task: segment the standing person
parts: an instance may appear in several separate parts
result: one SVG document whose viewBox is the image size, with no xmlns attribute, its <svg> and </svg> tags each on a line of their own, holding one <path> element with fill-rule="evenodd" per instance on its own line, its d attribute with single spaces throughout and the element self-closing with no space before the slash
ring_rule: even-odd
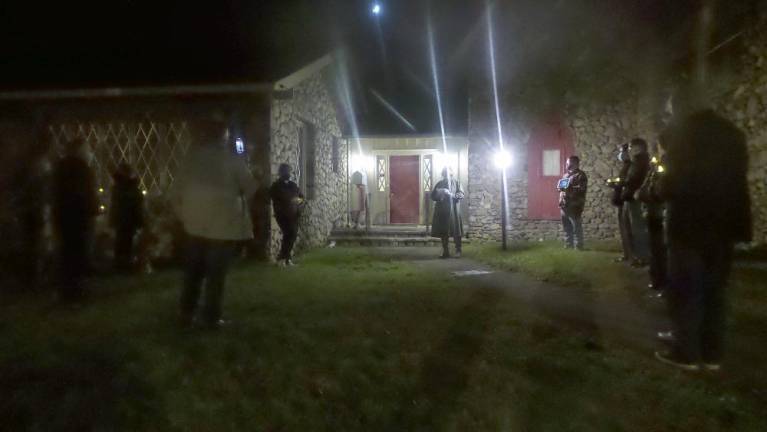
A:
<svg viewBox="0 0 767 432">
<path fill-rule="evenodd" d="M 436 202 L 434 212 L 431 230 L 431 236 L 441 238 L 443 252 L 440 258 L 449 258 L 449 237 L 453 237 L 455 245 L 455 258 L 461 258 L 461 241 L 463 234 L 462 218 L 460 208 L 460 202 L 465 196 L 460 183 L 453 175 L 452 170 L 446 167 L 441 172 L 442 178 L 434 187 L 431 193 L 431 199 Z"/>
<path fill-rule="evenodd" d="M 352 187 L 350 200 L 351 216 L 352 221 L 354 224 L 354 229 L 358 229 L 359 225 L 361 214 L 365 212 L 367 207 L 367 191 L 365 177 L 361 172 L 355 171 L 351 177 L 351 185 Z"/>
<path fill-rule="evenodd" d="M 631 234 L 630 222 L 624 214 L 624 202 L 622 198 L 622 192 L 625 186 L 626 179 L 631 166 L 631 160 L 628 148 L 630 144 L 624 143 L 619 147 L 618 160 L 621 165 L 617 181 L 610 183 L 613 189 L 612 204 L 616 206 L 618 210 L 617 215 L 623 255 L 615 260 L 617 262 L 631 262 L 633 258 L 633 250 Z"/>
<path fill-rule="evenodd" d="M 745 135 L 733 124 L 709 109 L 689 109 L 676 113 L 676 119 L 664 134 L 667 160 L 666 172 L 660 184 L 660 192 L 667 205 L 667 231 L 669 247 L 669 282 L 673 329 L 673 349 L 669 352 L 656 352 L 656 359 L 686 370 L 698 370 L 701 362 L 707 370 L 719 370 L 724 351 L 725 309 L 725 287 L 731 269 L 733 249 L 736 242 L 750 241 L 752 236 L 750 198 L 747 183 L 748 158 Z"/>
<path fill-rule="evenodd" d="M 638 199 L 645 205 L 646 213 L 646 220 L 649 238 L 650 262 L 649 268 L 650 282 L 648 288 L 656 290 L 661 297 L 667 281 L 667 257 L 664 224 L 664 216 L 665 206 L 658 193 L 658 184 L 665 173 L 665 157 L 659 155 L 653 158 L 650 172 L 638 193 Z"/>
<path fill-rule="evenodd" d="M 57 240 L 58 263 L 60 267 L 59 300 L 63 302 L 70 302 L 82 299 L 84 292 L 83 281 L 89 269 L 89 246 L 95 218 L 98 214 L 98 202 L 93 174 L 88 162 L 89 156 L 85 143 L 78 139 L 67 143 L 65 155 L 55 164 L 52 181 L 52 192 L 53 198 L 52 215 L 54 232 Z"/>
<path fill-rule="evenodd" d="M 279 265 L 293 266 L 292 256 L 292 252 L 298 233 L 300 213 L 304 202 L 304 197 L 296 183 L 291 180 L 291 166 L 283 162 L 278 169 L 278 178 L 272 185 L 270 189 L 270 196 L 272 201 L 275 218 L 282 233 L 282 239 L 280 252 L 277 258 Z"/>
<path fill-rule="evenodd" d="M 45 212 L 50 172 L 46 156 L 48 148 L 45 139 L 34 142 L 25 149 L 13 187 L 15 193 L 14 206 L 19 224 L 21 239 L 19 254 L 20 259 L 18 268 L 19 280 L 24 288 L 33 290 L 39 286 L 41 278 L 43 252 L 43 234 L 45 223 Z"/>
<path fill-rule="evenodd" d="M 576 156 L 571 156 L 567 159 L 566 166 L 566 172 L 562 180 L 560 180 L 558 187 L 559 193 L 559 206 L 561 210 L 561 216 L 566 239 L 565 248 L 572 249 L 583 250 L 584 246 L 582 223 L 582 214 L 585 207 L 588 182 L 587 176 L 579 167 L 580 159 Z"/>
<path fill-rule="evenodd" d="M 232 149 L 228 125 L 223 120 L 213 117 L 199 120 L 196 125 L 197 136 L 182 165 L 171 195 L 174 209 L 182 223 L 188 238 L 184 285 L 180 301 L 182 327 L 187 327 L 193 323 L 203 283 L 205 287 L 205 303 L 201 318 L 202 324 L 208 329 L 217 329 L 225 323 L 221 319 L 222 300 L 228 266 L 236 251 L 237 245 L 254 237 L 248 202 L 258 188 L 244 160 L 236 155 Z"/>
<path fill-rule="evenodd" d="M 115 269 L 119 271 L 128 271 L 132 268 L 134 254 L 133 250 L 135 233 L 144 226 L 143 194 L 139 186 L 139 181 L 129 164 L 121 162 L 113 175 L 113 186 L 111 200 L 110 224 L 115 231 L 115 244 L 114 257 Z"/>
<path fill-rule="evenodd" d="M 624 202 L 624 217 L 628 219 L 631 231 L 633 256 L 632 267 L 643 267 L 649 263 L 649 240 L 641 202 L 636 199 L 635 195 L 644 182 L 646 177 L 650 170 L 650 159 L 646 141 L 636 137 L 630 142 L 629 149 L 631 156 L 631 163 L 621 197 Z"/>
</svg>

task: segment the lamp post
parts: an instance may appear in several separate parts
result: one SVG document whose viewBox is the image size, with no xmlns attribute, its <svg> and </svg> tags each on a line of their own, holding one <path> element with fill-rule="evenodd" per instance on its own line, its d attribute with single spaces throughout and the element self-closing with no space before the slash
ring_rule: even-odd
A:
<svg viewBox="0 0 767 432">
<path fill-rule="evenodd" d="M 508 219 L 507 210 L 508 206 L 507 197 L 507 188 L 506 169 L 512 162 L 511 154 L 505 150 L 501 149 L 494 155 L 494 163 L 497 168 L 501 170 L 501 222 L 502 250 L 508 250 L 508 242 L 507 223 Z"/>
</svg>

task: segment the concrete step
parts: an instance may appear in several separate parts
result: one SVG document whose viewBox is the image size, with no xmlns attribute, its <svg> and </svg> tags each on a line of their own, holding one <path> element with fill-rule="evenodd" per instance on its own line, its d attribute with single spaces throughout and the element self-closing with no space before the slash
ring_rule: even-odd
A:
<svg viewBox="0 0 767 432">
<path fill-rule="evenodd" d="M 343 236 L 339 237 L 331 236 L 329 240 L 335 242 L 337 246 L 356 246 L 379 247 L 395 247 L 418 246 L 440 246 L 441 242 L 439 238 L 420 236 L 422 237 L 402 237 L 380 236 L 356 236 L 358 237 Z M 464 239 L 462 243 L 469 244 L 468 240 Z"/>
<path fill-rule="evenodd" d="M 383 229 L 379 228 L 372 228 L 367 231 L 363 229 L 353 230 L 355 229 L 334 229 L 331 235 L 338 238 L 349 238 L 372 237 L 412 238 L 429 237 L 429 232 L 423 227 L 415 229 L 415 228 L 396 229 L 390 228 Z"/>
<path fill-rule="evenodd" d="M 440 246 L 440 240 L 436 238 L 420 237 L 383 237 L 379 236 L 351 237 L 335 237 L 331 236 L 330 241 L 335 241 L 336 245 L 341 246 L 356 246 L 379 247 L 394 247 L 417 246 Z"/>
</svg>

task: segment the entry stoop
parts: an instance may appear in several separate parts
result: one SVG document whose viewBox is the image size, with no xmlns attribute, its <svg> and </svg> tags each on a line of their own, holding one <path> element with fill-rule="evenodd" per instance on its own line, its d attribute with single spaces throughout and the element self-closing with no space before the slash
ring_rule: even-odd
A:
<svg viewBox="0 0 767 432">
<path fill-rule="evenodd" d="M 417 246 L 440 246 L 440 239 L 431 237 L 425 226 L 405 225 L 389 225 L 385 226 L 374 226 L 367 230 L 363 228 L 356 229 L 350 228 L 336 228 L 331 234 L 330 241 L 334 241 L 339 246 L 357 246 L 380 247 Z"/>
<path fill-rule="evenodd" d="M 408 225 L 404 226 L 394 225 L 386 226 L 373 226 L 367 231 L 363 228 L 358 229 L 346 228 L 337 228 L 332 232 L 329 240 L 334 242 L 339 246 L 395 247 L 416 246 L 441 246 L 440 239 L 431 237 L 425 226 L 420 226 Z"/>
</svg>

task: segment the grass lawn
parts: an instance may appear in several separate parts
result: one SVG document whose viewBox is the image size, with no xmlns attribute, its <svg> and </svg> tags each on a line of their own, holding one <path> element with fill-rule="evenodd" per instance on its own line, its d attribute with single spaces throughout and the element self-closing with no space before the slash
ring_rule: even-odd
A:
<svg viewBox="0 0 767 432">
<path fill-rule="evenodd" d="M 767 423 L 767 380 L 764 375 L 767 302 L 758 285 L 765 274 L 738 272 L 734 288 L 733 352 L 738 352 L 734 370 L 717 376 L 680 373 L 614 341 L 599 350 L 586 348 L 582 334 L 538 314 L 503 290 L 473 288 L 471 280 L 425 270 L 419 263 L 381 255 L 364 248 L 318 250 L 303 257 L 300 267 L 286 270 L 259 264 L 241 264 L 231 271 L 224 311 L 235 323 L 221 332 L 180 332 L 174 325 L 180 273 L 171 270 L 142 278 L 117 277 L 95 281 L 92 303 L 76 309 L 59 309 L 42 297 L 21 297 L 0 307 L 0 430 L 203 430 L 328 431 L 366 430 L 527 431 L 599 430 L 664 431 L 764 430 Z M 502 254 L 491 246 L 472 245 L 466 255 L 503 267 L 574 286 L 585 292 L 596 289 L 615 294 L 627 289 L 614 265 L 605 263 L 606 252 L 567 253 L 547 244 L 534 244 Z"/>
</svg>

